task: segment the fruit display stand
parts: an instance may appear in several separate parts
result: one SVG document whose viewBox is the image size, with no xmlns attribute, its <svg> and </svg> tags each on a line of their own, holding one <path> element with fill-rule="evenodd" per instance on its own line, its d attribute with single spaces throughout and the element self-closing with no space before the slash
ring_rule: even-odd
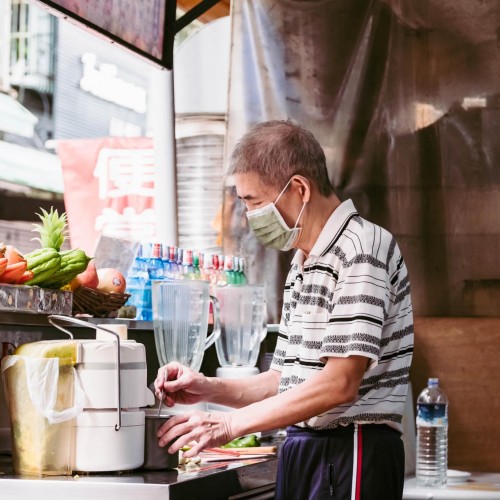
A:
<svg viewBox="0 0 500 500">
<path fill-rule="evenodd" d="M 85 287 L 81 287 L 73 291 L 65 290 L 58 290 L 25 285 L 0 284 L 0 311 L 40 314 L 58 314 L 68 316 L 82 314 L 98 318 L 111 317 L 126 303 L 130 295 L 126 293 L 111 293 Z"/>
<path fill-rule="evenodd" d="M 0 312 L 5 311 L 41 314 L 80 315 L 102 318 L 118 316 L 118 309 L 124 306 L 130 295 L 125 293 L 126 287 L 125 277 L 118 269 L 107 267 L 97 269 L 92 257 L 88 256 L 81 248 L 62 249 L 68 233 L 67 216 L 64 212 L 60 214 L 51 207 L 50 212 L 40 207 L 40 213 L 36 213 L 42 223 L 34 224 L 34 230 L 40 236 L 32 239 L 40 242 L 40 247 L 28 253 L 23 254 L 12 245 L 0 243 Z"/>
</svg>

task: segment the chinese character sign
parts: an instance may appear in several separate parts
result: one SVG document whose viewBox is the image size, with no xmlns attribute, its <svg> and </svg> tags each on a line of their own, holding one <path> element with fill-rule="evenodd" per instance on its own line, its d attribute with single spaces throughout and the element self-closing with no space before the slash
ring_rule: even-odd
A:
<svg viewBox="0 0 500 500">
<path fill-rule="evenodd" d="M 64 183 L 64 194 L 72 247 L 79 247 L 92 254 L 99 235 L 103 234 L 119 238 L 137 240 L 150 240 L 156 235 L 156 222 L 154 208 L 154 160 L 152 138 L 103 138 L 59 141 L 57 151 L 62 163 Z"/>
</svg>

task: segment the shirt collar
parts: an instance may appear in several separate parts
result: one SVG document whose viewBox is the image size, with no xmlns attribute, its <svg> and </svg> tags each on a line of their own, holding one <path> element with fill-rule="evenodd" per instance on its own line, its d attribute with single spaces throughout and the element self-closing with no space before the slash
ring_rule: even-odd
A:
<svg viewBox="0 0 500 500">
<path fill-rule="evenodd" d="M 358 213 L 351 199 L 348 199 L 340 204 L 333 212 L 324 226 L 310 252 L 309 257 L 319 257 L 337 240 L 344 230 L 350 218 Z M 293 257 L 292 264 L 302 265 L 305 260 L 305 254 L 299 249 Z"/>
</svg>

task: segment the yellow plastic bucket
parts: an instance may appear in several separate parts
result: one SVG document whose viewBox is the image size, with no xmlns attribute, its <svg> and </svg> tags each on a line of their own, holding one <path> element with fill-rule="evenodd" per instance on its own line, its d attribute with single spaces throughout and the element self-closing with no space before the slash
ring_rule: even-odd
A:
<svg viewBox="0 0 500 500">
<path fill-rule="evenodd" d="M 73 419 L 81 412 L 83 405 L 82 394 L 76 394 L 75 377 L 74 362 L 73 358 L 43 357 L 34 357 L 14 355 L 3 358 L 1 366 L 6 399 L 8 403 L 11 426 L 13 467 L 15 474 L 42 476 L 47 475 L 71 475 L 73 459 Z"/>
</svg>

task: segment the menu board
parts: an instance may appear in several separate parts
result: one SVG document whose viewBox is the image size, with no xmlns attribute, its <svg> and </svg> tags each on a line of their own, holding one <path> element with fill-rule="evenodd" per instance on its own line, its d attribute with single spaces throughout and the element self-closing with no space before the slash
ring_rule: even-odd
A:
<svg viewBox="0 0 500 500">
<path fill-rule="evenodd" d="M 43 4 L 56 15 L 73 20 L 119 43 L 151 60 L 163 65 L 167 58 L 164 52 L 164 38 L 166 7 L 166 0 L 35 0 L 35 3 Z"/>
</svg>

